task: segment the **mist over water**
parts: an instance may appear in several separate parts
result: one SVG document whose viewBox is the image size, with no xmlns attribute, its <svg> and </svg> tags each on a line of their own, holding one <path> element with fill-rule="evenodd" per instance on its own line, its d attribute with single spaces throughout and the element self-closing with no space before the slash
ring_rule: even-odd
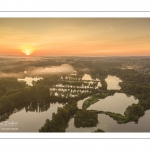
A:
<svg viewBox="0 0 150 150">
<path fill-rule="evenodd" d="M 31 72 L 32 75 L 40 75 L 44 74 L 59 73 L 71 73 L 75 71 L 73 67 L 70 65 L 66 64 L 62 64 L 61 66 L 45 67 L 47 68 L 43 67 L 41 67 L 36 69 L 32 71 Z"/>
<path fill-rule="evenodd" d="M 59 66 L 42 67 L 29 67 L 28 70 L 21 72 L 16 73 L 8 72 L 10 73 L 5 73 L 1 71 L 0 74 L 0 78 L 14 77 L 15 78 L 30 76 L 44 75 L 46 74 L 61 73 L 73 73 L 75 70 L 71 65 L 67 64 L 63 64 Z"/>
</svg>

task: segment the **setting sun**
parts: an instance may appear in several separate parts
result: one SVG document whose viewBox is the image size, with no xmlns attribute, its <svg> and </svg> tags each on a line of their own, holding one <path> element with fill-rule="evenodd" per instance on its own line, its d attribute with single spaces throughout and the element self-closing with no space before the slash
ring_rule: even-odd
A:
<svg viewBox="0 0 150 150">
<path fill-rule="evenodd" d="M 30 46 L 24 46 L 20 47 L 20 48 L 22 52 L 23 53 L 28 56 L 32 54 L 34 51 L 32 47 Z"/>
<path fill-rule="evenodd" d="M 26 49 L 25 52 L 25 54 L 29 56 L 31 54 L 30 51 L 31 50 Z"/>
<path fill-rule="evenodd" d="M 26 49 L 22 50 L 23 53 L 28 56 L 32 54 L 33 52 L 33 50 L 31 49 Z"/>
</svg>

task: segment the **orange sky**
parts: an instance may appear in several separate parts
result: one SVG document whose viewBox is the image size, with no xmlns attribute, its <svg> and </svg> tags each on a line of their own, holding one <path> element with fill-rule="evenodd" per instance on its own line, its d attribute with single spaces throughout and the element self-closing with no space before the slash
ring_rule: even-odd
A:
<svg viewBox="0 0 150 150">
<path fill-rule="evenodd" d="M 150 55 L 150 19 L 146 18 L 119 18 L 79 18 L 29 18 L 0 18 L 0 55 L 26 55 L 22 53 L 33 56 L 40 55 L 45 55 L 54 56 L 61 55 L 94 56 L 111 56 L 118 55 L 122 56 L 127 55 Z"/>
</svg>

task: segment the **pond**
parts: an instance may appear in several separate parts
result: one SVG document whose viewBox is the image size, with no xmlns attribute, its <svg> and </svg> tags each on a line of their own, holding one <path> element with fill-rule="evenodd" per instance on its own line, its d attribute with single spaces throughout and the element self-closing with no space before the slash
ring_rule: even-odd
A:
<svg viewBox="0 0 150 150">
<path fill-rule="evenodd" d="M 45 106 L 39 107 L 37 105 L 37 110 L 35 110 L 35 111 L 30 108 L 29 109 L 27 112 L 27 108 L 24 108 L 18 112 L 14 113 L 11 115 L 10 115 L 8 120 L 1 122 L 0 123 L 0 132 L 6 132 L 6 130 L 2 130 L 2 128 L 10 127 L 10 126 L 6 126 L 5 123 L 13 123 L 11 122 L 17 123 L 17 126 L 11 126 L 13 128 L 18 128 L 18 130 L 14 130 L 14 132 L 38 132 L 38 131 L 44 124 L 47 118 L 48 119 L 52 120 L 52 113 L 56 113 L 58 107 L 63 107 L 63 105 L 58 103 L 48 103 L 46 107 L 43 107 Z M 10 131 L 13 132 L 13 130 Z"/>
<path fill-rule="evenodd" d="M 124 124 L 119 124 L 112 118 L 104 114 L 98 114 L 98 121 L 99 121 L 96 127 L 88 127 L 82 128 L 84 127 L 76 128 L 74 125 L 74 118 L 71 118 L 66 129 L 66 132 L 93 132 L 98 129 L 98 128 L 103 130 L 106 132 L 149 132 L 150 130 L 149 125 L 150 127 L 150 122 L 149 118 L 150 114 L 150 110 L 149 110 L 145 112 L 145 115 L 140 118 L 138 124 L 133 123 L 135 122 L 131 122 Z M 138 100 L 136 99 L 132 96 L 127 96 L 123 93 L 116 93 L 112 96 L 109 96 L 92 105 L 88 108 L 88 110 L 92 109 L 97 110 L 109 111 L 123 114 L 126 108 L 134 103 L 138 103 Z M 87 97 L 82 100 L 78 101 L 78 108 L 81 109 L 84 101 L 90 97 Z"/>
<path fill-rule="evenodd" d="M 19 78 L 18 81 L 25 81 L 27 85 L 32 86 L 33 86 L 32 81 L 37 81 L 43 79 L 42 77 L 26 77 L 23 79 Z"/>
<path fill-rule="evenodd" d="M 140 118 L 138 124 L 133 123 L 135 122 L 131 122 L 124 124 L 119 124 L 114 120 L 108 116 L 104 114 L 98 114 L 98 120 L 99 122 L 96 127 L 90 127 L 82 128 L 84 127 L 76 128 L 74 125 L 74 118 L 70 119 L 68 126 L 68 129 L 67 127 L 66 132 L 93 132 L 98 129 L 101 129 L 105 131 L 106 132 L 150 132 L 150 122 L 149 118 L 150 114 L 150 110 L 148 110 L 146 111 L 144 116 Z"/>
<path fill-rule="evenodd" d="M 82 80 L 92 80 L 91 76 L 88 74 L 84 74 L 84 77 L 83 75 Z"/>
<path fill-rule="evenodd" d="M 120 81 L 121 83 L 122 81 L 123 80 L 119 80 L 121 79 L 115 76 L 108 75 L 108 76 L 105 80 L 107 83 L 107 90 L 119 90 L 122 88 L 118 85 Z"/>
<path fill-rule="evenodd" d="M 104 99 L 99 99 L 99 101 L 94 104 L 93 104 L 86 110 L 93 110 L 108 111 L 122 114 L 123 116 L 124 114 L 124 113 L 127 107 L 133 104 L 133 103 L 136 104 L 138 103 L 138 100 L 137 99 L 135 100 L 134 96 L 127 97 L 127 95 L 123 93 L 116 93 L 112 96 L 109 96 Z"/>
</svg>

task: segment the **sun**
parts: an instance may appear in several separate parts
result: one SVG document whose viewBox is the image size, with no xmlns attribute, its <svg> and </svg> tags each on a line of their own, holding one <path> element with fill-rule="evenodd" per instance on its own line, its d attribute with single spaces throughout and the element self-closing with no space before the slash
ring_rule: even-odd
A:
<svg viewBox="0 0 150 150">
<path fill-rule="evenodd" d="M 27 56 L 31 55 L 31 52 L 28 48 L 27 50 L 26 48 L 25 53 Z"/>
<path fill-rule="evenodd" d="M 26 56 L 30 56 L 34 51 L 34 49 L 30 47 L 22 47 L 21 50 L 21 52 L 25 54 Z"/>
</svg>

